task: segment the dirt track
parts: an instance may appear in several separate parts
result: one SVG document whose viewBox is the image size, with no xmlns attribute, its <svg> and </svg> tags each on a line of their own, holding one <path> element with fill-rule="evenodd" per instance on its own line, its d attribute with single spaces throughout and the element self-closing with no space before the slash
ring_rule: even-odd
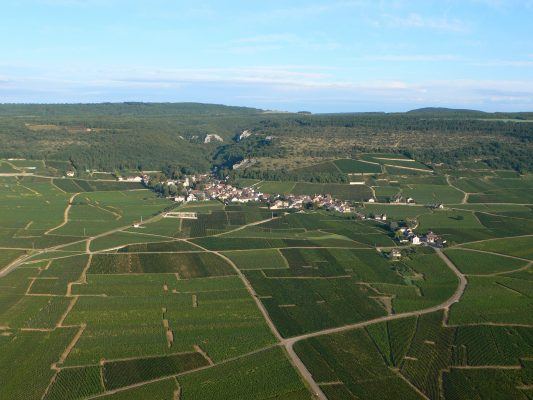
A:
<svg viewBox="0 0 533 400">
<path fill-rule="evenodd" d="M 373 324 L 383 322 L 390 320 L 422 315 L 448 308 L 460 299 L 467 285 L 467 281 L 465 277 L 443 253 L 440 249 L 435 249 L 437 254 L 455 274 L 457 276 L 459 283 L 453 295 L 445 302 L 439 305 L 425 309 L 405 313 L 390 315 L 366 321 L 322 330 L 288 338 L 283 338 L 276 327 L 254 289 L 240 269 L 227 257 L 219 252 L 207 249 L 193 242 L 188 242 L 203 250 L 217 255 L 222 258 L 231 265 L 256 303 L 267 324 L 275 337 L 279 345 L 283 346 L 287 353 L 292 364 L 296 368 L 316 399 L 327 400 L 327 398 L 309 371 L 294 350 L 294 344 L 302 340 L 364 327 Z M 0 271 L 0 277 L 5 275 L 25 261 L 28 257 L 23 257 L 16 260 L 7 267 Z M 88 245 L 92 239 L 106 236 L 125 229 L 130 225 L 124 227 L 116 228 L 110 231 L 79 241 L 80 242 L 87 240 Z M 64 247 L 73 244 L 72 243 L 61 245 L 42 250 L 38 254 L 43 253 Z M 238 231 L 247 227 L 247 226 L 256 225 L 266 221 L 259 221 L 237 228 Z M 143 222 L 148 223 L 162 217 L 158 215 Z M 90 250 L 87 247 L 87 253 L 91 254 Z M 68 210 L 64 211 L 68 216 Z"/>
</svg>

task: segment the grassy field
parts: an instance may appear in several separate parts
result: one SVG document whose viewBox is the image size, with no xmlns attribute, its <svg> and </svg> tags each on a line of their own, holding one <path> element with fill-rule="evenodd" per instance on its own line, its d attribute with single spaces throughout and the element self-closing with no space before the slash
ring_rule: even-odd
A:
<svg viewBox="0 0 533 400">
<path fill-rule="evenodd" d="M 358 160 L 348 159 L 340 159 L 333 162 L 339 170 L 345 173 L 352 174 L 378 174 L 382 172 L 382 167 L 378 164 Z"/>
<path fill-rule="evenodd" d="M 283 182 L 267 181 L 263 181 L 254 187 L 264 193 L 278 193 L 283 194 L 292 192 L 296 184 L 295 182 Z"/>
<path fill-rule="evenodd" d="M 533 324 L 533 315 L 530 311 L 533 304 L 531 297 L 531 281 L 524 280 L 521 274 L 517 277 L 509 276 L 483 277 L 473 276 L 469 278 L 469 284 L 461 301 L 450 308 L 450 324 L 484 323 L 489 322 L 496 323 L 519 324 Z"/>
<path fill-rule="evenodd" d="M 364 330 L 354 330 L 349 332 L 312 339 L 297 343 L 295 349 L 310 370 L 317 382 L 322 383 L 321 388 L 330 399 L 385 398 L 420 399 L 419 395 L 384 363 L 384 355 L 371 336 Z M 327 382 L 337 382 L 329 386 Z"/>
<path fill-rule="evenodd" d="M 252 355 L 203 371 L 180 377 L 178 381 L 182 389 L 181 396 L 183 400 L 207 399 L 218 400 L 226 399 L 245 400 L 251 399 L 266 400 L 275 398 L 291 400 L 310 400 L 312 397 L 289 362 L 281 349 L 275 348 Z"/>
<path fill-rule="evenodd" d="M 135 253 L 113 254 L 98 254 L 93 257 L 88 273 L 91 274 L 113 274 L 136 273 L 172 273 L 177 274 L 180 278 L 185 279 L 201 277 L 233 275 L 235 273 L 229 264 L 222 258 L 212 253 L 200 252 L 192 253 L 163 253 L 153 254 Z"/>
<path fill-rule="evenodd" d="M 417 229 L 421 232 L 426 232 L 430 230 L 438 231 L 445 239 L 452 243 L 458 243 L 467 242 L 492 238 L 495 236 L 495 232 L 484 226 L 478 218 L 471 212 L 451 210 L 439 210 L 429 214 L 421 215 L 419 219 L 420 224 Z"/>
<path fill-rule="evenodd" d="M 109 362 L 104 363 L 102 371 L 105 389 L 111 390 L 153 380 L 163 377 L 170 376 L 209 365 L 208 361 L 199 352 L 193 352 L 189 353 L 182 353 L 174 355 Z"/>
<path fill-rule="evenodd" d="M 258 271 L 246 271 L 246 276 L 252 284 L 279 330 L 283 336 L 290 336 L 378 317 L 386 314 L 384 307 L 377 301 L 372 298 L 378 294 L 364 285 L 357 284 L 357 279 L 338 278 L 328 279 L 269 279 Z"/>
<path fill-rule="evenodd" d="M 91 251 L 99 251 L 120 248 L 127 245 L 133 245 L 128 247 L 130 248 L 135 246 L 135 244 L 145 244 L 151 242 L 160 242 L 162 238 L 160 237 L 148 235 L 144 235 L 142 229 L 137 229 L 135 232 L 131 231 L 120 231 L 115 233 L 91 240 L 90 247 Z"/>
<path fill-rule="evenodd" d="M 62 258 L 51 261 L 47 268 L 40 273 L 31 286 L 29 293 L 34 294 L 40 294 L 63 295 L 67 294 L 67 287 L 69 283 L 77 281 L 80 277 L 88 262 L 88 255 L 79 255 L 70 257 Z"/>
<path fill-rule="evenodd" d="M 492 240 L 476 243 L 468 244 L 464 247 L 485 251 L 503 254 L 533 260 L 533 237 L 527 236 L 529 237 L 508 238 L 499 240 Z"/>
<path fill-rule="evenodd" d="M 382 294 L 391 297 L 391 302 L 392 310 L 397 313 L 405 312 L 430 307 L 442 303 L 452 295 L 457 285 L 457 278 L 446 266 L 440 258 L 430 251 L 419 250 L 417 253 L 404 258 L 395 264 L 395 270 L 403 278 L 404 284 L 402 285 L 379 282 L 373 283 L 370 285 Z"/>
<path fill-rule="evenodd" d="M 53 232 L 58 235 L 90 236 L 105 232 L 115 228 L 128 226 L 142 218 L 146 219 L 159 213 L 171 203 L 167 200 L 158 198 L 151 192 L 147 190 L 137 191 L 116 191 L 84 193 L 76 197 L 69 212 L 69 221 L 64 225 Z"/>
<path fill-rule="evenodd" d="M 463 274 L 484 275 L 488 275 L 492 274 L 512 271 L 523 267 L 527 265 L 526 261 L 505 257 L 494 254 L 482 253 L 460 249 L 448 249 L 444 252 L 460 270 Z"/>
<path fill-rule="evenodd" d="M 449 186 L 445 185 L 417 184 L 402 186 L 402 193 L 404 197 L 411 197 L 418 203 L 423 204 L 446 203 L 460 203 L 463 198 L 464 194 L 458 190 Z"/>
<path fill-rule="evenodd" d="M 304 361 L 317 382 L 323 382 L 322 388 L 330 398 L 348 399 L 363 398 L 420 398 L 413 386 L 429 399 L 482 398 L 493 398 L 493 393 L 503 393 L 512 385 L 521 385 L 525 370 L 521 370 L 520 359 L 529 355 L 533 347 L 528 339 L 532 328 L 492 327 L 443 327 L 442 322 L 443 314 L 438 312 L 413 318 L 406 318 L 373 325 L 360 329 L 310 339 L 297 343 L 295 349 Z M 494 392 L 479 387 L 481 382 L 471 385 L 465 381 L 466 377 L 446 377 L 443 387 L 435 384 L 442 370 L 450 370 L 452 375 L 461 373 L 491 376 L 503 387 L 497 389 L 494 381 L 488 385 Z M 501 370 L 489 368 L 501 365 L 517 365 L 517 370 Z M 473 394 L 458 397 L 449 391 Z M 393 370 L 399 370 L 405 379 L 399 377 Z M 510 393 L 515 395 L 521 391 L 514 388 Z M 475 368 L 481 365 L 481 369 L 469 370 L 470 366 Z M 453 367 L 468 368 L 459 370 Z M 476 393 L 484 395 L 477 398 Z M 445 381 L 453 378 L 453 382 Z"/>
<path fill-rule="evenodd" d="M 230 277 L 187 280 L 177 280 L 175 274 L 149 274 L 145 275 L 118 276 L 109 280 L 103 275 L 88 275 L 88 284 L 74 285 L 73 293 L 102 294 L 107 296 L 81 296 L 66 319 L 65 324 L 87 323 L 86 330 L 67 359 L 67 365 L 95 363 L 102 358 L 109 360 L 128 357 L 144 357 L 192 351 L 194 345 L 198 345 L 214 360 L 218 361 L 254 350 L 270 343 L 273 339 L 260 313 L 240 281 Z M 166 332 L 168 328 L 172 332 L 173 340 L 169 342 Z"/>
<path fill-rule="evenodd" d="M 259 269 L 283 269 L 288 268 L 287 262 L 280 252 L 276 249 L 266 249 L 262 250 L 255 250 L 233 251 L 224 252 L 223 254 L 230 258 L 237 266 L 240 270 Z"/>
<path fill-rule="evenodd" d="M 40 399 L 54 373 L 50 365 L 58 360 L 64 350 L 76 333 L 76 329 L 58 329 L 51 332 L 29 331 L 18 331 L 13 338 L 4 338 L 0 340 L 0 365 L 6 366 L 11 365 L 17 368 L 0 368 L 0 376 L 2 397 L 9 399 Z"/>
<path fill-rule="evenodd" d="M 163 380 L 126 390 L 100 397 L 101 399 L 108 400 L 144 400 L 148 398 L 160 399 L 162 400 L 173 399 L 175 394 L 178 390 L 178 386 L 175 377 Z"/>
<path fill-rule="evenodd" d="M 143 189 L 144 187 L 141 183 L 129 182 L 106 181 L 71 179 L 53 179 L 53 184 L 60 189 L 68 193 L 103 191 L 113 191 L 136 190 Z"/>
<path fill-rule="evenodd" d="M 344 200 L 364 201 L 371 197 L 372 197 L 372 192 L 367 186 L 361 185 L 333 184 L 335 183 L 325 184 L 321 184 L 298 182 L 292 190 L 292 193 L 299 195 L 329 194 L 336 198 Z"/>
</svg>

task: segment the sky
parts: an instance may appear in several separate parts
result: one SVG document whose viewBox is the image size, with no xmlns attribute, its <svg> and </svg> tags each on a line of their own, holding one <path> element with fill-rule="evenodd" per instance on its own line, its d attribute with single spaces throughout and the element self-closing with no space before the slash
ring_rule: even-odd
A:
<svg viewBox="0 0 533 400">
<path fill-rule="evenodd" d="M 247 106 L 273 110 L 325 112 L 402 111 L 426 106 L 468 108 L 489 111 L 533 111 L 533 0 L 319 0 L 216 1 L 144 0 L 0 0 L 0 103 L 120 102 L 125 101 L 170 102 L 188 101 Z"/>
</svg>

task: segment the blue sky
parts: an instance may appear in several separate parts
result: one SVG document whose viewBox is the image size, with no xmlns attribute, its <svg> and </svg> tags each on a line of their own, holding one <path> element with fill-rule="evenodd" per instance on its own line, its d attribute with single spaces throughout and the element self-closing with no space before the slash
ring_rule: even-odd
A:
<svg viewBox="0 0 533 400">
<path fill-rule="evenodd" d="M 325 111 L 402 111 L 423 106 L 443 106 L 508 111 L 533 111 L 533 0 L 373 0 L 208 1 L 152 0 L 2 0 L 0 8 L 0 102 L 193 101 L 252 106 L 267 109 Z"/>
</svg>

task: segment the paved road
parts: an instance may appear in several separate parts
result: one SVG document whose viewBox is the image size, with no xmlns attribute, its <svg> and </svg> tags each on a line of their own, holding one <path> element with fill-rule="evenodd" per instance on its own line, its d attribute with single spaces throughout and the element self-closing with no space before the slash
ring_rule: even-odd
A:
<svg viewBox="0 0 533 400">
<path fill-rule="evenodd" d="M 322 330 L 289 338 L 282 338 L 266 309 L 258 297 L 254 289 L 240 269 L 228 258 L 224 255 L 216 251 L 209 250 L 197 245 L 205 250 L 218 255 L 226 260 L 234 269 L 255 301 L 262 314 L 271 330 L 281 344 L 286 350 L 290 358 L 293 365 L 297 369 L 312 391 L 315 398 L 322 400 L 327 400 L 327 398 L 305 365 L 301 360 L 294 350 L 294 344 L 302 340 L 364 327 L 370 325 L 391 320 L 426 314 L 434 312 L 448 308 L 459 300 L 463 294 L 467 284 L 467 280 L 465 277 L 440 249 L 435 249 L 437 254 L 452 271 L 457 277 L 459 283 L 454 293 L 448 300 L 441 304 L 428 308 L 399 314 L 395 314 L 357 323 Z"/>
<path fill-rule="evenodd" d="M 78 243 L 87 242 L 87 246 L 86 253 L 90 255 L 89 245 L 92 240 L 110 235 L 117 232 L 122 231 L 132 226 L 131 224 L 115 228 L 109 231 L 80 240 L 37 250 L 37 251 L 29 255 L 22 256 L 15 260 L 6 267 L 0 271 L 0 278 L 5 276 L 12 271 L 25 262 L 26 262 L 32 257 L 43 254 L 49 252 L 62 249 L 63 248 Z M 162 218 L 161 214 L 157 215 L 145 220 L 139 224 L 143 225 L 157 220 Z"/>
<path fill-rule="evenodd" d="M 322 330 L 288 338 L 283 338 L 277 329 L 266 309 L 252 286 L 240 269 L 229 258 L 217 251 L 210 250 L 192 242 L 188 242 L 206 251 L 218 255 L 229 263 L 235 271 L 256 303 L 266 322 L 272 332 L 280 345 L 284 347 L 293 365 L 298 371 L 312 392 L 314 398 L 321 400 L 327 400 L 327 398 L 305 365 L 301 360 L 294 350 L 294 344 L 302 340 L 364 327 L 373 324 L 391 320 L 426 314 L 448 308 L 460 299 L 467 285 L 467 281 L 465 277 L 448 258 L 444 255 L 440 249 L 435 249 L 437 254 L 454 273 L 457 277 L 459 281 L 459 285 L 453 295 L 445 302 L 439 305 L 422 310 L 390 315 L 366 321 Z M 23 263 L 30 256 L 23 256 L 10 264 L 0 272 L 0 277 L 4 276 Z M 131 225 L 126 225 L 77 242 L 89 241 L 88 243 L 94 239 L 107 236 L 111 234 L 128 228 Z M 36 254 L 40 254 L 50 251 L 56 250 L 74 243 L 69 243 L 44 249 Z M 160 214 L 144 221 L 143 224 L 149 223 L 163 217 Z M 237 228 L 237 230 L 243 229 L 248 226 L 257 225 L 267 221 L 259 221 Z M 86 253 L 90 253 L 89 248 Z"/>
<path fill-rule="evenodd" d="M 460 299 L 463 294 L 467 284 L 467 280 L 465 277 L 449 259 L 444 255 L 440 249 L 435 249 L 437 255 L 441 258 L 457 277 L 459 281 L 459 284 L 454 293 L 450 298 L 443 303 L 429 308 L 403 313 L 390 315 L 356 323 L 322 330 L 284 339 L 284 342 L 290 345 L 302 340 L 335 333 L 343 332 L 349 330 L 360 328 L 370 325 L 391 320 L 426 314 L 442 310 L 449 307 Z"/>
<path fill-rule="evenodd" d="M 293 349 L 293 344 L 285 339 L 283 339 L 265 307 L 259 298 L 253 287 L 241 270 L 239 269 L 233 261 L 223 254 L 217 251 L 210 250 L 193 242 L 188 242 L 206 251 L 217 255 L 222 258 L 231 265 L 243 283 L 249 293 L 255 302 L 271 331 L 278 341 L 285 349 L 293 365 L 298 371 L 312 392 L 314 398 L 322 400 L 327 400 L 327 398 L 319 386 L 316 382 L 307 368 L 298 356 Z M 258 223 L 247 224 L 247 226 L 253 225 Z"/>
</svg>

